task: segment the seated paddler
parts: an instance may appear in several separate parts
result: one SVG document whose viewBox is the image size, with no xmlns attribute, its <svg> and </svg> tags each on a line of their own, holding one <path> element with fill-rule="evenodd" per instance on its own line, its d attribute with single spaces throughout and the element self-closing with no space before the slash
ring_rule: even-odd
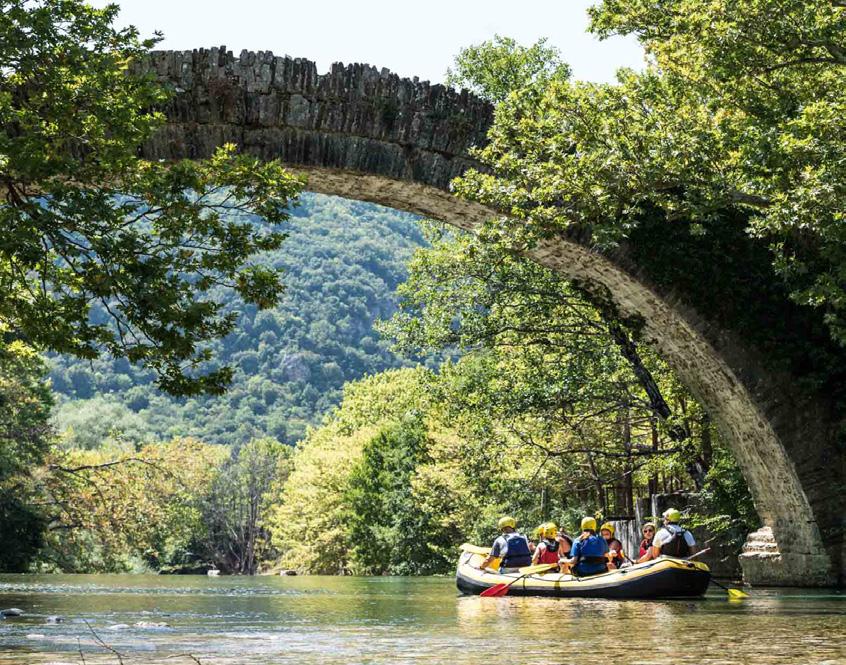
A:
<svg viewBox="0 0 846 665">
<path fill-rule="evenodd" d="M 616 570 L 626 562 L 626 558 L 621 541 L 614 536 L 615 532 L 615 527 L 609 521 L 600 526 L 600 534 L 607 543 L 609 550 L 606 556 L 607 560 L 607 568 L 610 572 Z"/>
<path fill-rule="evenodd" d="M 547 522 L 539 527 L 540 537 L 539 543 L 533 553 L 532 561 L 532 565 L 538 565 L 545 564 L 554 565 L 557 572 L 561 551 L 561 544 L 557 538 L 558 534 L 558 529 L 555 523 L 551 522 Z"/>
<path fill-rule="evenodd" d="M 669 508 L 662 514 L 663 520 L 663 528 L 659 529 L 653 540 L 650 553 L 650 558 L 655 559 L 662 555 L 681 558 L 685 558 L 691 555 L 696 544 L 695 539 L 691 532 L 680 526 L 681 516 L 680 511 L 674 508 Z"/>
<path fill-rule="evenodd" d="M 601 535 L 597 534 L 597 525 L 594 517 L 584 517 L 581 521 L 581 534 L 573 544 L 570 553 L 570 558 L 561 563 L 561 572 L 583 577 L 608 572 L 606 555 L 609 551 L 608 545 Z"/>
<path fill-rule="evenodd" d="M 480 565 L 480 569 L 485 569 L 497 558 L 501 559 L 499 572 L 512 572 L 522 567 L 531 565 L 532 558 L 527 537 L 516 530 L 516 520 L 512 517 L 506 516 L 499 519 L 498 524 L 501 535 L 496 538 L 489 554 Z"/>
</svg>

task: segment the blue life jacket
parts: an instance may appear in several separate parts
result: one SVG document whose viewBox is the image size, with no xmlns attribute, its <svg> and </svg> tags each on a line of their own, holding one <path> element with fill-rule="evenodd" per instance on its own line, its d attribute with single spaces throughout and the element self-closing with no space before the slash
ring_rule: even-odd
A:
<svg viewBox="0 0 846 665">
<path fill-rule="evenodd" d="M 523 535 L 517 532 L 513 532 L 499 536 L 505 541 L 506 550 L 501 562 L 501 567 L 506 568 L 516 568 L 531 565 L 532 557 L 527 538 Z"/>
<path fill-rule="evenodd" d="M 585 558 L 596 557 L 603 557 L 608 550 L 608 546 L 604 539 L 599 535 L 595 534 L 590 536 L 586 539 L 581 541 L 580 552 L 580 556 Z"/>
<path fill-rule="evenodd" d="M 574 569 L 575 574 L 586 576 L 606 572 L 607 568 L 606 561 L 604 556 L 608 549 L 608 545 L 600 535 L 594 534 L 583 540 L 578 540 L 573 549 L 578 548 L 577 557 L 578 562 Z"/>
</svg>

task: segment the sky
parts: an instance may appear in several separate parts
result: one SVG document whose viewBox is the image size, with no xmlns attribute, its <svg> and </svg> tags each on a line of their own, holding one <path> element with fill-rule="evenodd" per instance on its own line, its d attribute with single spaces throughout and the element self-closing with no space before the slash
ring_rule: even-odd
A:
<svg viewBox="0 0 846 665">
<path fill-rule="evenodd" d="M 392 0 L 116 0 L 121 7 L 119 23 L 136 25 L 146 37 L 158 29 L 166 36 L 159 48 L 188 49 L 225 45 L 237 54 L 241 50 L 272 50 L 275 54 L 316 60 L 319 72 L 325 72 L 333 62 L 360 62 L 387 68 L 401 75 L 440 83 L 457 52 L 463 47 L 481 42 L 497 34 L 511 37 L 527 45 L 544 36 L 561 51 L 564 60 L 570 64 L 577 79 L 611 82 L 618 67 L 642 67 L 643 54 L 635 39 L 615 38 L 601 42 L 586 32 L 588 22 L 586 10 L 596 0 L 425 0 L 413 3 Z M 103 7 L 105 0 L 92 0 L 92 4 Z"/>
</svg>

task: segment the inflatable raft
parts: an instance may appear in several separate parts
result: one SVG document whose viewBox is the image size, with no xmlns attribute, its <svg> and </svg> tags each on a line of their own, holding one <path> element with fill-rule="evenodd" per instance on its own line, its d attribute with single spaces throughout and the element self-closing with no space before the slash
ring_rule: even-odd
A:
<svg viewBox="0 0 846 665">
<path fill-rule="evenodd" d="M 463 545 L 456 576 L 457 587 L 462 593 L 478 595 L 486 589 L 500 583 L 507 583 L 517 579 L 509 588 L 508 595 L 548 596 L 570 598 L 583 597 L 617 599 L 685 598 L 704 596 L 711 576 L 708 566 L 699 562 L 666 557 L 610 572 L 588 577 L 579 577 L 552 572 L 531 574 L 520 579 L 520 572 L 501 573 L 491 567 L 481 571 L 478 567 L 490 550 L 470 545 Z"/>
</svg>

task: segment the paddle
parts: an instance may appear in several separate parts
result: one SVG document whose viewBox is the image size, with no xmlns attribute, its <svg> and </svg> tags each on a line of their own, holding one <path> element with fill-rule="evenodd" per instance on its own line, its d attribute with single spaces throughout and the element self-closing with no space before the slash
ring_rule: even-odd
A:
<svg viewBox="0 0 846 665">
<path fill-rule="evenodd" d="M 732 599 L 741 600 L 749 597 L 749 594 L 737 589 L 727 587 L 717 582 L 712 578 L 709 582 L 727 591 L 729 598 Z M 710 548 L 706 548 L 686 558 L 690 560 L 703 554 L 711 550 Z"/>
<path fill-rule="evenodd" d="M 697 558 L 697 557 L 710 551 L 712 548 L 707 548 L 696 552 L 696 553 L 685 558 L 685 560 L 691 560 Z M 623 553 L 625 558 L 630 564 L 634 565 L 638 565 L 638 562 L 633 560 Z M 655 559 L 651 559 L 648 561 L 656 561 Z"/>
<path fill-rule="evenodd" d="M 487 589 L 479 595 L 483 597 L 499 597 L 507 594 L 509 588 L 517 581 L 524 578 L 529 575 L 559 567 L 558 564 L 539 564 L 539 565 L 524 567 L 519 569 L 520 575 L 507 583 L 499 583 Z"/>
<path fill-rule="evenodd" d="M 712 578 L 709 582 L 727 591 L 729 598 L 739 600 L 744 599 L 749 597 L 749 595 L 738 589 L 729 588 L 717 582 Z M 688 557 L 687 560 L 690 560 L 710 551 L 711 548 L 706 548 Z"/>
<path fill-rule="evenodd" d="M 712 578 L 710 582 L 720 588 L 727 591 L 729 599 L 740 600 L 744 599 L 750 597 L 750 595 L 738 589 L 730 588 L 723 585 L 716 581 Z"/>
</svg>

